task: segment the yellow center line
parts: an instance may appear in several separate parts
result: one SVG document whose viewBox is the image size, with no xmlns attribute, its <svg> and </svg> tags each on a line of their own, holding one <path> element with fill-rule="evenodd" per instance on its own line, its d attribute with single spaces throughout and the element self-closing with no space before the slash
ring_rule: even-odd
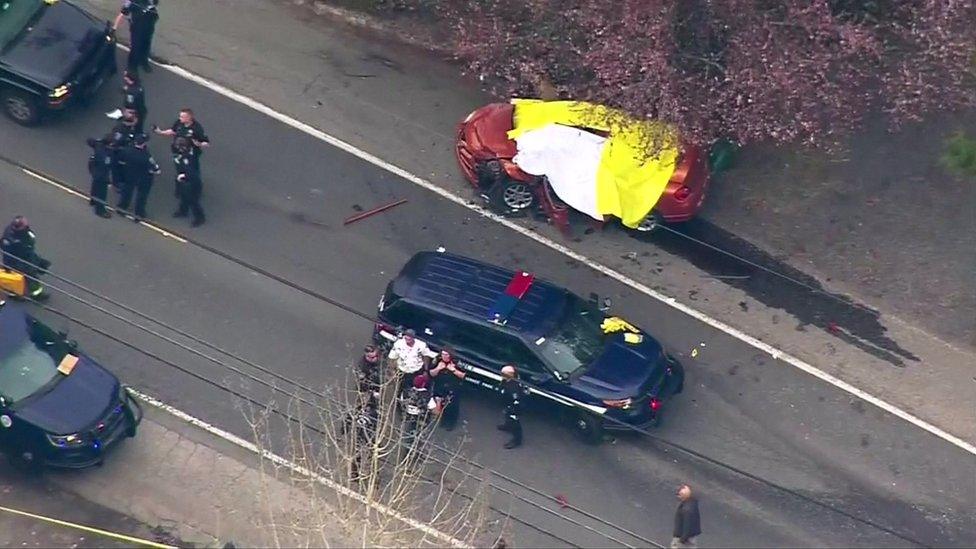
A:
<svg viewBox="0 0 976 549">
<path fill-rule="evenodd" d="M 142 546 L 160 549 L 176 549 L 176 546 L 166 545 L 143 539 L 99 529 L 62 520 L 23 511 L 6 507 L 0 506 L 0 511 L 31 518 L 45 522 L 79 530 L 103 536 L 109 538 Z"/>
</svg>

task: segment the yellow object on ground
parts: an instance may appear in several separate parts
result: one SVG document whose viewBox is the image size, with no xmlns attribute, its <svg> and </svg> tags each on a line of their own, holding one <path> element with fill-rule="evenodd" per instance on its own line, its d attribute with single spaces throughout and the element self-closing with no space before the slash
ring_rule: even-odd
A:
<svg viewBox="0 0 976 549">
<path fill-rule="evenodd" d="M 613 333 L 621 331 L 627 331 L 635 334 L 639 334 L 640 330 L 626 321 L 618 317 L 607 317 L 601 324 L 601 328 L 604 333 Z"/>
<path fill-rule="evenodd" d="M 675 170 L 679 152 L 680 143 L 676 130 L 662 123 L 634 118 L 621 111 L 604 106 L 580 101 L 546 101 L 530 99 L 514 99 L 513 129 L 508 132 L 508 137 L 513 140 L 527 132 L 554 124 L 607 132 L 608 139 L 603 149 L 597 176 L 597 207 L 601 214 L 617 216 L 626 227 L 635 228 L 652 209 L 659 199 Z M 662 148 L 658 154 L 649 154 L 647 150 L 648 143 L 662 143 Z"/>
<path fill-rule="evenodd" d="M 28 291 L 28 286 L 26 277 L 22 274 L 14 271 L 10 271 L 0 268 L 0 290 L 5 291 L 13 295 L 22 297 L 27 295 Z"/>
</svg>

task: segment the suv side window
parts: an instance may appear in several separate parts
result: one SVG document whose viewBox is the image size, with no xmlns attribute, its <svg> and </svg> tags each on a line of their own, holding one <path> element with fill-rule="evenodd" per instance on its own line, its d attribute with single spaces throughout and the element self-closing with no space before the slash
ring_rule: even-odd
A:
<svg viewBox="0 0 976 549">
<path fill-rule="evenodd" d="M 426 326 L 430 319 L 430 314 L 425 310 L 400 299 L 387 308 L 384 312 L 389 321 L 396 325 L 417 330 L 421 330 Z"/>
<path fill-rule="evenodd" d="M 486 366 L 491 366 L 498 369 L 506 363 L 513 363 L 521 370 L 533 373 L 540 374 L 545 372 L 541 362 L 525 345 L 519 338 L 487 326 L 480 325 L 469 322 L 461 322 L 456 325 L 449 340 L 461 356 L 468 355 L 471 359 L 480 360 Z"/>
</svg>

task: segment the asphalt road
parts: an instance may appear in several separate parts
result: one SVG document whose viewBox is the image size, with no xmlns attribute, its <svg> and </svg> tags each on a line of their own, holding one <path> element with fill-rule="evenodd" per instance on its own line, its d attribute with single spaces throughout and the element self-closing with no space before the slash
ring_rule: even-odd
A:
<svg viewBox="0 0 976 549">
<path fill-rule="evenodd" d="M 202 159 L 208 224 L 195 230 L 168 215 L 175 207 L 167 142 L 154 141 L 151 147 L 164 169 L 149 205 L 150 217 L 203 244 L 181 243 L 118 217 L 105 221 L 94 216 L 82 200 L 26 174 L 10 162 L 0 162 L 0 220 L 22 212 L 30 217 L 54 272 L 260 364 L 307 387 L 326 387 L 346 380 L 346 366 L 369 336 L 372 325 L 342 307 L 371 314 L 387 281 L 414 252 L 438 247 L 535 272 L 585 295 L 592 291 L 615 299 L 615 312 L 652 332 L 686 362 L 686 391 L 670 404 L 660 437 L 896 532 L 923 545 L 976 545 L 976 465 L 971 455 L 757 351 L 573 261 L 375 167 L 166 72 L 156 71 L 146 79 L 151 123 L 170 125 L 179 106 L 192 105 L 214 142 Z M 496 401 L 470 397 L 465 403 L 466 454 L 548 494 L 564 494 L 570 502 L 639 535 L 665 544 L 669 540 L 676 484 L 690 482 L 702 497 L 704 543 L 717 546 L 898 546 L 910 543 L 877 528 L 647 438 L 626 435 L 596 448 L 581 446 L 551 419 L 533 416 L 526 420 L 526 446 L 514 452 L 500 449 L 505 438 L 492 428 L 500 413 Z M 195 415 L 241 435 L 248 435 L 240 400 L 215 387 L 75 325 L 71 335 L 129 383 Z M 112 123 L 101 114 L 114 108 L 118 96 L 107 88 L 96 105 L 33 130 L 0 121 L 0 156 L 79 188 L 87 187 L 84 138 L 106 132 Z M 254 382 L 60 295 L 49 304 L 222 385 L 266 401 L 271 395 Z M 573 543 L 588 546 L 614 546 L 597 534 L 499 495 L 495 504 Z M 345 228 L 341 220 L 356 211 L 401 198 L 408 203 Z M 548 546 L 560 543 L 540 531 L 514 523 L 515 544 Z M 287 284 L 258 273 L 255 267 L 279 275 Z M 233 366 L 260 375 L 237 361 Z"/>
</svg>

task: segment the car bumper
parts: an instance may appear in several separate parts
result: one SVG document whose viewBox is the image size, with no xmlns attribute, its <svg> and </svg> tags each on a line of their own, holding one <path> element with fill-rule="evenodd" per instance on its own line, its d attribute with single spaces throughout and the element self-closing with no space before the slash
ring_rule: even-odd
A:
<svg viewBox="0 0 976 549">
<path fill-rule="evenodd" d="M 121 405 L 125 408 L 121 419 L 95 443 L 90 443 L 78 448 L 51 448 L 45 460 L 45 464 L 50 467 L 69 469 L 80 469 L 100 464 L 111 451 L 125 438 L 128 431 L 142 422 L 143 412 L 139 403 L 126 392 L 125 402 Z"/>
<path fill-rule="evenodd" d="M 462 173 L 465 178 L 474 186 L 478 187 L 478 180 L 476 172 L 476 160 L 464 139 L 465 131 L 465 123 L 460 123 L 457 128 L 455 155 Z"/>
</svg>

